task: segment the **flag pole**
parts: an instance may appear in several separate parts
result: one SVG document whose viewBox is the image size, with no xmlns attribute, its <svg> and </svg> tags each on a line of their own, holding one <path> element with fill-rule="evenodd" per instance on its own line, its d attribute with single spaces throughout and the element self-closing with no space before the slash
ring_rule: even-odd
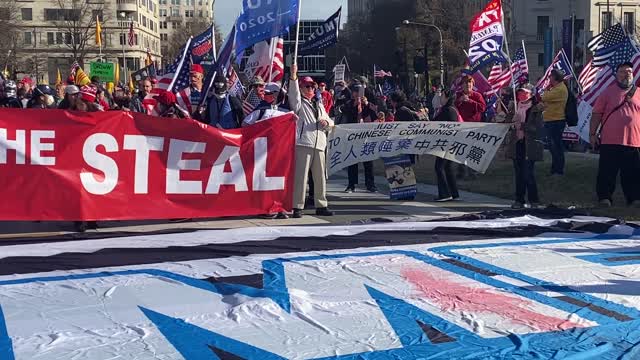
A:
<svg viewBox="0 0 640 360">
<path fill-rule="evenodd" d="M 265 81 L 267 82 L 271 82 L 273 70 L 273 65 L 275 57 L 276 47 L 273 47 L 275 43 L 277 47 L 277 42 L 274 40 L 278 39 L 279 41 L 279 37 L 273 37 L 275 38 L 271 38 L 270 43 L 269 52 L 271 60 L 270 59 L 269 74 L 269 78 Z"/>
<path fill-rule="evenodd" d="M 376 66 L 374 63 L 373 70 L 373 76 L 374 90 L 374 94 L 377 89 L 376 76 Z"/>
<path fill-rule="evenodd" d="M 514 110 L 517 111 L 517 103 L 516 96 L 515 81 L 513 72 L 512 61 L 510 55 L 508 43 L 508 36 L 507 36 L 505 27 L 504 22 L 504 14 L 501 6 L 501 13 L 502 27 L 505 34 L 504 38 L 506 54 L 507 56 L 507 62 L 509 66 L 509 72 L 511 73 L 512 79 L 512 88 L 514 103 Z"/>
<path fill-rule="evenodd" d="M 293 64 L 297 65 L 298 51 L 299 46 L 300 30 L 300 22 L 302 4 L 302 0 L 299 0 L 298 5 L 298 15 L 297 20 L 296 35 L 295 46 Z"/>
</svg>

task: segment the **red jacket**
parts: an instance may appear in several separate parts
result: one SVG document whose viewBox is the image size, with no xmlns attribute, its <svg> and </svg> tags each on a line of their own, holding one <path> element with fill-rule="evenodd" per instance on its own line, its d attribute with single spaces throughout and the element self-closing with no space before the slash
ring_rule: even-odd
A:
<svg viewBox="0 0 640 360">
<path fill-rule="evenodd" d="M 323 104 L 328 115 L 329 113 L 330 115 L 330 110 L 332 109 L 333 105 L 333 98 L 330 92 L 325 90 L 321 93 Z"/>
<path fill-rule="evenodd" d="M 464 122 L 481 122 L 483 113 L 486 109 L 486 104 L 484 99 L 482 95 L 478 92 L 472 91 L 469 95 L 469 101 L 463 102 L 461 98 L 464 94 L 463 92 L 456 93 L 456 98 L 455 105 Z"/>
</svg>

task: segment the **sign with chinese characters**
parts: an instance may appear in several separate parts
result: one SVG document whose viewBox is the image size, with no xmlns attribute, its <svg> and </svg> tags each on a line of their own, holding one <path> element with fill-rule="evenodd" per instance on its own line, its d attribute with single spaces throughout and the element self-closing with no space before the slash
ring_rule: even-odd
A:
<svg viewBox="0 0 640 360">
<path fill-rule="evenodd" d="M 425 122 L 395 122 L 385 123 L 344 124 L 335 127 L 329 137 L 328 170 L 329 176 L 349 166 L 363 162 L 405 154 L 432 155 L 463 164 L 477 171 L 484 173 L 490 164 L 503 141 L 509 127 L 505 124 L 481 123 Z"/>
</svg>

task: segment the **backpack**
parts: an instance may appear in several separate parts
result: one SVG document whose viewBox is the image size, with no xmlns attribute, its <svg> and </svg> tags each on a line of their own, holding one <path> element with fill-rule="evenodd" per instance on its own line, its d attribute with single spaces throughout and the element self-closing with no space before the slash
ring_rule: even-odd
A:
<svg viewBox="0 0 640 360">
<path fill-rule="evenodd" d="M 568 95 L 567 102 L 565 108 L 565 118 L 568 126 L 571 127 L 577 126 L 579 120 L 577 106 L 577 100 L 575 96 L 571 90 L 569 90 Z"/>
</svg>

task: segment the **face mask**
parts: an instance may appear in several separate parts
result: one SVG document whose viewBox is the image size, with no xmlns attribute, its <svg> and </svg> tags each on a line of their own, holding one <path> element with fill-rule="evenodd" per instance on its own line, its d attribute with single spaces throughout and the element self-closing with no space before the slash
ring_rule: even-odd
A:
<svg viewBox="0 0 640 360">
<path fill-rule="evenodd" d="M 521 92 L 519 92 L 516 94 L 516 98 L 518 102 L 522 102 L 526 101 L 530 99 L 529 94 Z"/>
<path fill-rule="evenodd" d="M 214 83 L 214 90 L 216 94 L 224 94 L 226 91 L 226 84 L 217 82 L 218 83 Z"/>
</svg>

